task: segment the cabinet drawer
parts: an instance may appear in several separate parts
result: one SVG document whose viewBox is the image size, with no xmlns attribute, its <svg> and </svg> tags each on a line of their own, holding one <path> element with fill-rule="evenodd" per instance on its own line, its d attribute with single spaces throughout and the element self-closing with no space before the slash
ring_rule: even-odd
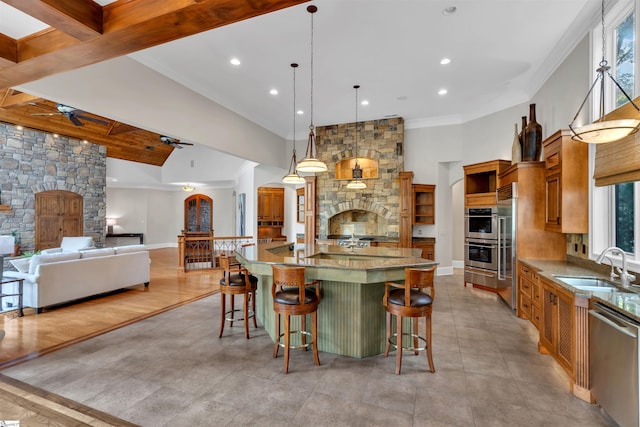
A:
<svg viewBox="0 0 640 427">
<path fill-rule="evenodd" d="M 540 304 L 541 298 L 540 286 L 539 285 L 537 280 L 537 276 L 538 275 L 534 274 L 534 278 L 532 281 L 532 294 L 531 292 L 532 303 L 536 304 Z"/>
<path fill-rule="evenodd" d="M 538 330 L 540 329 L 541 319 L 541 313 L 540 306 L 537 304 L 533 303 L 531 306 L 531 315 L 530 319 L 532 323 Z"/>
<path fill-rule="evenodd" d="M 520 264 L 519 271 L 520 276 L 526 280 L 532 280 L 532 275 L 534 274 L 531 268 L 523 264 Z"/>
<path fill-rule="evenodd" d="M 531 299 L 525 295 L 521 295 L 520 302 L 520 316 L 523 318 L 527 319 L 531 319 Z"/>
</svg>

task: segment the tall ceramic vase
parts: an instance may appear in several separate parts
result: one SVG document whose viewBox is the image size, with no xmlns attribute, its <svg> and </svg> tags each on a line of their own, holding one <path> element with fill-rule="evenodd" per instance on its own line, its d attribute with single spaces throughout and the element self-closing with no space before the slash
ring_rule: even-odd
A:
<svg viewBox="0 0 640 427">
<path fill-rule="evenodd" d="M 514 137 L 512 145 L 512 157 L 511 164 L 515 164 L 522 161 L 522 155 L 520 139 L 518 133 L 518 127 L 517 122 L 514 126 Z"/>
<path fill-rule="evenodd" d="M 530 104 L 529 121 L 525 129 L 522 151 L 522 161 L 537 161 L 540 159 L 542 144 L 542 126 L 536 122 L 536 115 L 535 104 Z"/>
</svg>

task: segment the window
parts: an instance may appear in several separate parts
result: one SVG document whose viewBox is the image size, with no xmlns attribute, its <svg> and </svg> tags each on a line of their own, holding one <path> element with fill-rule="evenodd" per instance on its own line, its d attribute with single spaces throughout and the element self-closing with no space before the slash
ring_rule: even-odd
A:
<svg viewBox="0 0 640 427">
<path fill-rule="evenodd" d="M 305 207 L 304 200 L 305 194 L 304 196 L 305 190 L 303 186 L 302 188 L 300 188 L 296 189 L 296 195 L 297 217 L 297 222 L 300 223 L 304 223 L 305 217 Z"/>
<path fill-rule="evenodd" d="M 630 182 L 607 187 L 593 187 L 592 192 L 592 227 L 590 235 L 590 244 L 593 258 L 610 246 L 621 247 L 628 255 L 635 270 L 640 269 L 640 247 L 635 244 L 640 225 L 640 183 Z M 605 59 L 609 60 L 612 75 L 632 100 L 640 92 L 636 82 L 637 66 L 635 59 L 637 52 L 636 33 L 636 11 L 640 6 L 640 0 L 620 0 L 605 17 L 605 38 L 608 44 L 605 50 Z M 627 102 L 626 97 L 607 77 L 605 81 L 608 86 L 606 90 L 607 97 L 605 111 L 611 111 Z M 596 64 L 601 60 L 602 52 L 601 30 L 599 25 L 592 32 L 593 59 Z M 594 116 L 598 116 L 599 108 L 594 105 Z M 598 93 L 594 100 L 597 104 Z M 596 152 L 592 147 L 591 153 Z"/>
</svg>

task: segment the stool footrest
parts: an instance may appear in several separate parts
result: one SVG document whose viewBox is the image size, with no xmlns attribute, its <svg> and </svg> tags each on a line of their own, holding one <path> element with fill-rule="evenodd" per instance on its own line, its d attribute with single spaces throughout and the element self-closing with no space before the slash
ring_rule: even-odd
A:
<svg viewBox="0 0 640 427">
<path fill-rule="evenodd" d="M 403 339 L 403 343 L 409 342 L 413 344 L 413 338 L 416 338 L 424 344 L 424 346 L 420 347 L 407 346 L 403 345 L 402 348 L 403 350 L 412 351 L 423 351 L 427 349 L 427 343 L 425 338 L 421 336 L 415 334 L 409 333 L 402 333 L 403 337 L 408 337 L 411 339 L 407 340 Z M 397 350 L 397 333 L 390 335 L 388 340 L 391 345 Z"/>
<path fill-rule="evenodd" d="M 304 344 L 294 345 L 289 345 L 289 349 L 307 348 L 315 343 L 313 341 L 312 339 L 311 341 Z M 313 337 L 311 333 L 306 331 L 291 331 L 289 336 L 294 335 L 304 335 L 309 337 Z M 279 335 L 277 343 L 280 347 L 284 348 L 285 346 L 284 342 L 282 340 L 283 336 L 284 338 L 284 333 Z"/>
<path fill-rule="evenodd" d="M 225 320 L 228 321 L 244 321 L 244 317 L 228 317 L 229 314 L 238 312 L 241 313 L 244 311 L 241 309 L 235 309 L 233 310 L 229 310 L 225 312 Z M 248 316 L 249 319 L 253 318 L 256 314 L 252 310 L 248 310 L 249 315 Z"/>
</svg>

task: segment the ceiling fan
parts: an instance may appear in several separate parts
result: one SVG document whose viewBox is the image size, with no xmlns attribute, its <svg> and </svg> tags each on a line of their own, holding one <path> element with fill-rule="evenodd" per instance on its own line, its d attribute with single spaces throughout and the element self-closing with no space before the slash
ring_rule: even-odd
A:
<svg viewBox="0 0 640 427">
<path fill-rule="evenodd" d="M 181 142 L 178 139 L 162 135 L 161 134 L 160 139 L 161 143 L 154 145 L 150 145 L 145 147 L 147 148 L 145 149 L 152 150 L 157 146 L 165 144 L 165 145 L 169 145 L 176 148 L 181 149 L 186 145 L 187 146 L 191 146 L 195 145 L 193 143 Z"/>
<path fill-rule="evenodd" d="M 61 115 L 65 116 L 76 126 L 84 126 L 80 119 L 106 125 L 110 123 L 104 120 L 84 115 L 83 116 L 84 111 L 62 104 L 57 104 L 56 107 L 59 112 L 43 113 L 34 113 L 30 115 L 35 116 L 52 116 Z"/>
</svg>

